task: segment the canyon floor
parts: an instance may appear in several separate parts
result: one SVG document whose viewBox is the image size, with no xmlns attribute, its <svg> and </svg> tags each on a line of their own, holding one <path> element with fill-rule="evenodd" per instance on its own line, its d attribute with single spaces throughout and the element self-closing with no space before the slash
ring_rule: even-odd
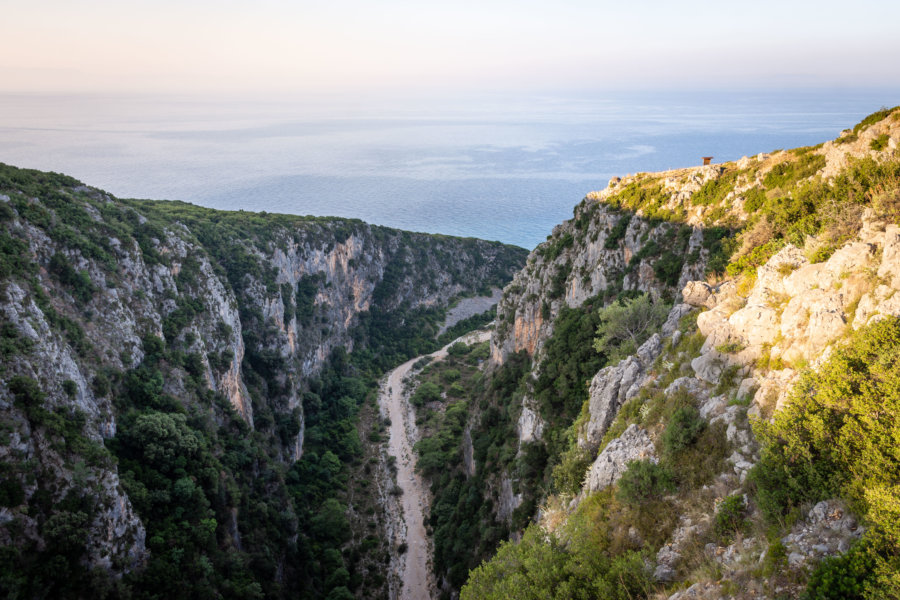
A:
<svg viewBox="0 0 900 600">
<path fill-rule="evenodd" d="M 396 457 L 396 483 L 403 490 L 399 503 L 401 514 L 392 515 L 396 522 L 393 530 L 397 532 L 396 545 L 405 543 L 407 549 L 399 562 L 401 587 L 397 597 L 401 600 L 419 600 L 435 597 L 437 590 L 431 563 L 432 550 L 431 541 L 426 534 L 425 519 L 430 500 L 430 495 L 427 486 L 415 469 L 415 456 L 413 447 L 419 436 L 413 408 L 409 401 L 410 391 L 405 383 L 415 363 L 423 357 L 415 357 L 389 372 L 382 381 L 379 399 L 381 416 L 390 420 L 388 448 L 388 455 Z M 444 358 L 450 345 L 459 341 L 471 344 L 486 341 L 490 338 L 490 331 L 479 331 L 465 335 L 428 356 L 435 360 Z"/>
</svg>

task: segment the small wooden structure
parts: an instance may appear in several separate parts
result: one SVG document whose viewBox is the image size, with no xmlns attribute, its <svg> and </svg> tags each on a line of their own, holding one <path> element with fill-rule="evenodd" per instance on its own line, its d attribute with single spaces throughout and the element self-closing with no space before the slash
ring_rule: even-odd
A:
<svg viewBox="0 0 900 600">
<path fill-rule="evenodd" d="M 712 162 L 710 161 L 714 158 L 711 156 L 704 156 L 703 158 L 702 156 L 703 164 L 704 166 L 708 165 Z"/>
</svg>

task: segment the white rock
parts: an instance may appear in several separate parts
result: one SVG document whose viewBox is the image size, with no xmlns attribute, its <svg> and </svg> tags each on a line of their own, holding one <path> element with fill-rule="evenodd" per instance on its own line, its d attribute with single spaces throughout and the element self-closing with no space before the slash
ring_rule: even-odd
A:
<svg viewBox="0 0 900 600">
<path fill-rule="evenodd" d="M 652 441 L 646 431 L 635 424 L 631 424 L 621 436 L 611 441 L 597 457 L 588 472 L 585 484 L 587 491 L 592 492 L 603 489 L 615 483 L 627 469 L 627 463 L 634 460 L 648 459 L 656 462 L 655 449 Z"/>
</svg>

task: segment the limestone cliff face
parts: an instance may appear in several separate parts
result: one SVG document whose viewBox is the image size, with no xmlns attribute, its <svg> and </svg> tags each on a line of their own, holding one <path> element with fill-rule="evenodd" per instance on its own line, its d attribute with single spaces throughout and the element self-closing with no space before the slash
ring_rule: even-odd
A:
<svg viewBox="0 0 900 600">
<path fill-rule="evenodd" d="M 695 405 L 708 426 L 721 427 L 727 446 L 723 470 L 683 510 L 669 540 L 656 554 L 654 578 L 663 584 L 677 581 L 689 571 L 684 559 L 709 535 L 720 498 L 747 493 L 746 477 L 759 458 L 759 447 L 749 420 L 768 419 L 785 405 L 802 369 L 817 369 L 851 331 L 889 317 L 900 317 L 900 229 L 896 221 L 896 185 L 868 191 L 869 208 L 845 204 L 829 232 L 806 236 L 804 247 L 783 242 L 757 266 L 708 280 L 680 280 L 681 289 L 665 326 L 633 355 L 600 370 L 590 383 L 589 398 L 577 442 L 590 458 L 581 493 L 569 508 L 591 493 L 615 483 L 632 459 L 657 460 L 661 428 L 646 427 L 645 415 L 677 396 Z M 733 227 L 753 217 L 744 204 L 756 187 L 769 188 L 768 197 L 787 196 L 778 178 L 800 164 L 813 165 L 800 176 L 806 181 L 847 179 L 846 170 L 864 158 L 872 171 L 880 164 L 896 164 L 900 119 L 892 117 L 812 149 L 742 159 L 738 164 L 645 176 L 667 188 L 670 181 L 694 180 L 669 198 L 685 204 L 684 218 L 694 226 L 710 228 L 729 215 Z M 827 500 L 809 509 L 780 541 L 786 552 L 786 570 L 800 574 L 826 556 L 844 553 L 864 529 L 841 501 Z M 703 554 L 718 569 L 716 579 L 742 579 L 742 598 L 771 598 L 767 583 L 750 568 L 764 559 L 769 541 L 747 536 L 726 546 L 706 543 Z M 669 600 L 722 597 L 728 593 L 719 581 L 699 579 L 688 589 L 672 594 Z M 716 203 L 694 202 L 703 178 L 715 182 L 724 176 L 717 219 L 709 218 Z M 757 219 L 734 247 L 743 256 L 750 254 L 761 227 Z M 527 346 L 501 337 L 494 358 Z M 555 528 L 563 517 L 554 513 L 545 518 L 544 527 Z M 696 314 L 696 326 L 682 317 Z M 752 517 L 759 509 L 751 504 L 747 510 Z M 783 593 L 800 593 L 786 584 Z M 629 411 L 619 411 L 626 402 L 632 402 Z M 609 200 L 611 192 L 597 196 Z"/>
<path fill-rule="evenodd" d="M 685 226 L 649 218 L 641 212 L 633 213 L 617 207 L 608 201 L 636 180 L 632 177 L 623 180 L 613 179 L 607 189 L 589 194 L 575 209 L 574 218 L 557 226 L 550 237 L 529 256 L 526 266 L 505 289 L 498 310 L 498 327 L 492 339 L 492 359 L 501 364 L 509 354 L 523 350 L 532 356 L 539 355 L 542 345 L 552 333 L 552 322 L 563 306 L 577 307 L 600 293 L 612 299 L 621 291 L 647 292 L 657 296 L 667 290 L 674 293 L 689 280 L 699 278 L 703 273 L 708 252 L 702 246 L 702 232 L 697 225 Z M 708 181 L 718 179 L 721 168 L 708 166 L 678 171 L 680 178 L 667 177 L 665 194 L 673 206 L 692 194 Z M 675 273 L 665 272 L 659 262 L 668 251 L 680 251 L 682 260 Z"/>
<path fill-rule="evenodd" d="M 587 423 L 580 432 L 579 444 L 596 455 L 584 476 L 584 487 L 580 497 L 615 483 L 631 459 L 655 459 L 659 435 L 649 433 L 633 422 L 597 452 L 599 440 L 609 431 L 623 403 L 645 391 L 646 399 L 660 391 L 666 399 L 677 393 L 687 394 L 699 408 L 699 415 L 713 425 L 721 422 L 729 448 L 725 469 L 710 486 L 718 496 L 741 493 L 749 470 L 759 459 L 759 448 L 747 418 L 768 418 L 783 407 L 802 368 L 819 366 L 849 331 L 888 317 L 900 317 L 900 277 L 900 227 L 866 214 L 860 231 L 823 262 L 811 263 L 796 246 L 787 245 L 759 268 L 751 286 L 728 281 L 713 286 L 701 281 L 688 282 L 682 293 L 685 303 L 674 306 L 669 321 L 673 324 L 690 311 L 697 311 L 697 334 L 704 338 L 694 356 L 681 349 L 685 333 L 669 327 L 643 345 L 637 354 L 598 372 L 591 384 Z M 844 552 L 860 537 L 864 529 L 840 501 L 819 502 L 782 540 L 788 554 L 788 568 L 803 570 L 825 557 Z M 710 531 L 716 504 L 688 506 L 667 544 L 658 550 L 654 577 L 661 582 L 677 581 L 684 554 Z M 713 545 L 705 550 L 727 575 L 747 577 L 747 598 L 766 598 L 765 584 L 749 573 L 746 564 L 755 564 L 766 553 L 767 540 L 745 537 L 724 548 Z M 670 600 L 688 597 L 713 598 L 723 593 L 716 582 L 700 582 L 687 591 L 672 595 Z M 668 353 L 661 346 L 668 337 Z"/>
<path fill-rule="evenodd" d="M 95 445 L 116 436 L 118 412 L 107 381 L 138 368 L 159 339 L 172 356 L 165 364 L 161 391 L 179 402 L 196 383 L 234 409 L 250 428 L 270 437 L 285 461 L 301 457 L 303 440 L 302 392 L 338 347 L 349 351 L 369 340 L 360 315 L 377 313 L 388 319 L 422 308 L 443 308 L 456 296 L 503 284 L 523 262 L 524 251 L 494 242 L 408 233 L 346 220 L 224 213 L 177 204 L 122 201 L 61 176 L 13 171 L 0 196 L 0 227 L 3 254 L 0 269 L 0 313 L 4 339 L 21 350 L 3 351 L 0 419 L 9 429 L 10 444 L 0 444 L 0 458 L 18 463 L 36 461 L 53 481 L 52 501 L 63 499 L 69 491 L 91 486 L 100 494 L 87 543 L 91 563 L 120 570 L 142 562 L 145 532 L 118 480 L 116 467 L 101 460 L 76 467 L 71 456 L 54 445 L 52 432 L 38 426 L 27 405 L 29 395 L 9 382 L 21 377 L 36 382 L 45 410 L 80 415 L 83 435 Z M 1 509 L 0 542 L 13 542 L 8 523 L 21 523 L 27 538 L 43 543 L 39 527 L 22 508 L 30 503 L 39 483 L 25 483 L 21 506 Z M 278 436 L 272 416 L 297 431 L 289 441 Z M 229 417 L 210 406 L 220 423 Z M 27 481 L 25 469 L 9 475 Z"/>
</svg>

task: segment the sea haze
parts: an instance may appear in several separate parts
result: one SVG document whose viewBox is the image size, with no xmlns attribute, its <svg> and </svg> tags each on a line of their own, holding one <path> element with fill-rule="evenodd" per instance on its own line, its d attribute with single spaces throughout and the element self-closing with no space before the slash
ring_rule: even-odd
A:
<svg viewBox="0 0 900 600">
<path fill-rule="evenodd" d="M 590 190 L 603 189 L 611 176 L 695 165 L 703 155 L 714 155 L 716 163 L 771 150 L 820 143 L 882 106 L 897 104 L 897 91 L 759 92 L 534 95 L 529 97 L 328 99 L 260 100 L 225 98 L 0 95 L 0 163 L 63 172 L 122 197 L 184 200 L 213 208 L 351 217 L 403 229 L 495 239 L 533 249 Z"/>
</svg>

